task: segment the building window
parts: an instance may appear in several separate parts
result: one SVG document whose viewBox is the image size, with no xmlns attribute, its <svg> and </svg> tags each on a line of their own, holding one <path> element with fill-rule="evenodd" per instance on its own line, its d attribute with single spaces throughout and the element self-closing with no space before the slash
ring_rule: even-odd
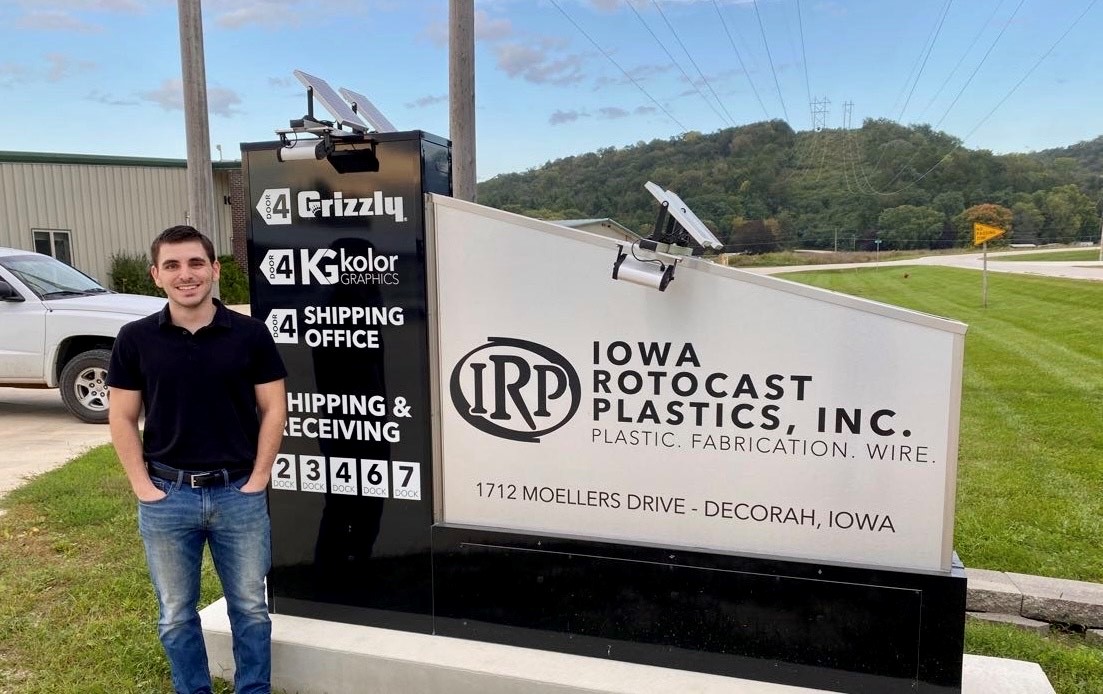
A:
<svg viewBox="0 0 1103 694">
<path fill-rule="evenodd" d="M 70 234 L 68 230 L 32 230 L 35 251 L 42 254 L 49 255 L 71 266 L 72 260 Z"/>
</svg>

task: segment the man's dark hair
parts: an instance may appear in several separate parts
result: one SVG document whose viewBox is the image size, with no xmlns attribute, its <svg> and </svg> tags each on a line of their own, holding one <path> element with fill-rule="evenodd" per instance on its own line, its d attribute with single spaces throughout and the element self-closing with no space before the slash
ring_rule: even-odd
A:
<svg viewBox="0 0 1103 694">
<path fill-rule="evenodd" d="M 209 238 L 192 226 L 184 225 L 176 225 L 168 228 L 161 232 L 153 241 L 151 247 L 151 254 L 152 264 L 157 266 L 159 257 L 159 251 L 162 245 L 182 243 L 192 241 L 199 241 L 207 255 L 210 262 L 214 263 L 216 259 L 215 250 L 213 244 Z"/>
</svg>

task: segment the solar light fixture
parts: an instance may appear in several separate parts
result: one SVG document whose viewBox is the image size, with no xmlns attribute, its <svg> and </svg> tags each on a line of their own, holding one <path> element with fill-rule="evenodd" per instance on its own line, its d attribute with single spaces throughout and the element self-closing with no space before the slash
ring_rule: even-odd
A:
<svg viewBox="0 0 1103 694">
<path fill-rule="evenodd" d="M 614 264 L 612 277 L 616 280 L 623 280 L 636 284 L 664 291 L 673 279 L 676 262 L 663 263 L 659 258 L 641 258 L 636 255 L 634 245 L 629 245 L 626 251 L 623 246 L 618 252 L 618 257 Z"/>
<path fill-rule="evenodd" d="M 673 279 L 675 268 L 681 257 L 692 255 L 695 245 L 707 250 L 720 249 L 722 244 L 680 197 L 648 180 L 644 186 L 660 203 L 659 213 L 651 236 L 632 244 L 619 247 L 612 275 L 613 280 L 622 280 L 664 291 Z M 643 258 L 636 252 L 643 251 Z"/>
<path fill-rule="evenodd" d="M 332 150 L 332 144 L 324 138 L 316 139 L 284 139 L 284 146 L 277 151 L 277 157 L 280 162 L 308 160 L 312 161 L 324 159 Z"/>
</svg>

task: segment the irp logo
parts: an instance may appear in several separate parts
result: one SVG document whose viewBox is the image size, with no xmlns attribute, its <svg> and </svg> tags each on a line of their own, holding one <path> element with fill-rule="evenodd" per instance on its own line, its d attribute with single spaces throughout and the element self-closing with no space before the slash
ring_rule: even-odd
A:
<svg viewBox="0 0 1103 694">
<path fill-rule="evenodd" d="M 469 424 L 486 433 L 506 439 L 523 442 L 534 442 L 566 424 L 578 410 L 581 394 L 579 376 L 567 359 L 548 347 L 526 340 L 490 336 L 487 343 L 467 353 L 453 369 L 450 381 L 450 392 L 453 403 L 459 413 Z"/>
<path fill-rule="evenodd" d="M 382 255 L 369 248 L 367 255 L 351 254 L 342 248 L 336 249 L 298 249 L 297 259 L 294 249 L 273 249 L 268 251 L 262 260 L 260 269 L 265 279 L 272 285 L 316 284 L 320 285 L 399 284 L 396 266 L 398 255 Z"/>
</svg>

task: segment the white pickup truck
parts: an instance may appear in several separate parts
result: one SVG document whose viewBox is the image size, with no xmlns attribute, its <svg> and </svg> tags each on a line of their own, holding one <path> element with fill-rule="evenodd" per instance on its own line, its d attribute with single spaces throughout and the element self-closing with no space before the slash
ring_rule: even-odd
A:
<svg viewBox="0 0 1103 694">
<path fill-rule="evenodd" d="M 0 386 L 40 388 L 60 388 L 64 404 L 75 416 L 87 422 L 102 423 L 107 421 L 108 403 L 106 376 L 112 345 L 121 327 L 127 323 L 160 310 L 166 302 L 161 298 L 115 293 L 99 285 L 96 281 L 52 257 L 28 251 L 0 247 Z"/>
</svg>

